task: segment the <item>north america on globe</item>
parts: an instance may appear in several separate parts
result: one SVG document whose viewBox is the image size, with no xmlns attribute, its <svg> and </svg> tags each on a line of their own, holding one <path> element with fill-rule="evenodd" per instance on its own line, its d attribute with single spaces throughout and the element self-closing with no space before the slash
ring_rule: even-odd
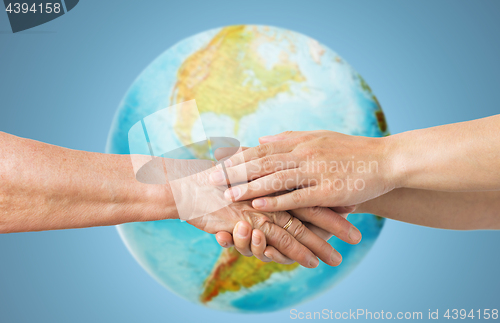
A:
<svg viewBox="0 0 500 323">
<path fill-rule="evenodd" d="M 165 108 L 195 99 L 200 115 L 179 116 L 177 110 L 169 110 L 161 125 L 162 142 L 187 147 L 203 130 L 207 137 L 234 137 L 244 146 L 255 146 L 259 137 L 287 131 L 330 130 L 352 135 L 379 137 L 388 135 L 388 128 L 379 102 L 364 79 L 342 58 L 332 50 L 315 40 L 299 33 L 276 27 L 249 25 L 236 25 L 209 30 L 183 40 L 169 48 L 149 65 L 132 84 L 118 108 L 108 137 L 107 152 L 115 154 L 129 154 L 129 129 L 143 118 Z M 302 268 L 297 264 L 283 265 L 272 262 L 266 264 L 254 257 L 243 257 L 234 248 L 223 249 L 217 243 L 213 235 L 200 231 L 186 222 L 175 220 L 123 224 L 118 227 L 119 234 L 134 257 L 147 272 L 168 289 L 189 301 L 223 311 L 250 312 L 266 312 L 284 309 L 308 300 L 331 288 L 354 269 L 369 251 L 379 235 L 384 223 L 383 219 L 370 214 L 349 215 L 348 220 L 361 231 L 364 239 L 357 245 L 350 245 L 333 236 L 328 242 L 343 255 L 343 263 L 335 268 L 322 263 L 315 269 Z M 181 150 L 177 157 L 183 159 L 211 159 L 211 151 L 205 147 Z M 152 147 L 160 151 L 162 147 Z"/>
</svg>

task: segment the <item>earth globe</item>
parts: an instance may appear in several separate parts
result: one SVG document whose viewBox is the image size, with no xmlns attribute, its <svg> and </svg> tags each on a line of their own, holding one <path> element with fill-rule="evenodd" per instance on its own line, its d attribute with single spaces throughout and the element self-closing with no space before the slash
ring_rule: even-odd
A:
<svg viewBox="0 0 500 323">
<path fill-rule="evenodd" d="M 195 99 L 207 136 L 221 136 L 235 138 L 244 146 L 257 146 L 259 137 L 287 131 L 330 130 L 352 135 L 379 137 L 388 135 L 388 130 L 380 104 L 363 78 L 343 59 L 332 50 L 315 40 L 299 33 L 275 27 L 251 25 L 236 25 L 209 30 L 183 40 L 168 49 L 150 64 L 133 83 L 121 103 L 111 126 L 106 149 L 108 153 L 129 154 L 128 130 L 143 118 L 169 106 Z M 247 312 L 268 312 L 287 308 L 308 300 L 330 289 L 356 267 L 371 248 L 383 227 L 384 219 L 370 214 L 359 214 L 348 218 L 362 233 L 364 239 L 357 245 L 350 245 L 333 236 L 328 242 L 343 255 L 343 263 L 335 268 L 322 263 L 315 269 L 306 269 L 296 264 L 286 265 L 262 262 L 254 257 L 244 257 L 232 248 L 224 249 L 219 246 L 214 236 L 199 230 L 186 222 L 174 220 L 122 224 L 118 228 L 119 234 L 131 253 L 147 272 L 168 289 L 191 302 L 224 311 Z M 163 125 L 169 140 L 181 142 L 187 139 L 178 132 L 178 121 L 173 114 Z M 194 136 L 198 130 L 192 122 L 181 126 Z M 201 158 L 188 153 L 182 158 Z"/>
</svg>

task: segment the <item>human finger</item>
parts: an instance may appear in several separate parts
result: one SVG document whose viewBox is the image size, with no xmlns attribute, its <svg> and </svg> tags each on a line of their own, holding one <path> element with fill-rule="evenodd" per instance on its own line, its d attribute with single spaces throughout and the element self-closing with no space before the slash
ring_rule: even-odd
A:
<svg viewBox="0 0 500 323">
<path fill-rule="evenodd" d="M 287 190 L 296 188 L 303 185 L 308 186 L 316 186 L 319 182 L 314 177 L 314 175 L 310 175 L 299 169 L 295 168 L 296 169 L 290 169 L 279 171 L 244 184 L 233 186 L 225 191 L 224 195 L 227 200 L 234 201 L 239 201 L 251 199 Z M 283 211 L 288 209 L 284 208 Z"/>
<path fill-rule="evenodd" d="M 326 241 L 327 241 L 334 235 L 329 232 L 310 223 L 304 222 L 304 226 L 305 224 L 311 231 L 322 239 Z"/>
<path fill-rule="evenodd" d="M 249 246 L 254 256 L 264 262 L 274 261 L 281 264 L 291 264 L 296 262 L 283 255 L 272 246 L 267 246 L 266 238 L 263 232 L 257 229 L 253 229 L 252 233 L 251 246 Z M 227 232 L 223 231 L 216 234 L 216 238 L 221 246 L 227 248 L 233 246 L 235 240 L 240 246 L 248 243 L 248 239 L 241 240 L 238 236 L 233 236 Z M 271 255 L 272 259 L 265 255 Z"/>
<path fill-rule="evenodd" d="M 251 246 L 251 250 L 254 256 L 264 262 L 268 262 L 272 261 L 271 259 L 266 256 L 265 256 L 264 252 L 266 248 L 266 240 L 265 236 L 263 232 L 257 229 L 252 230 Z"/>
<path fill-rule="evenodd" d="M 252 251 L 250 247 L 252 227 L 248 222 L 244 221 L 240 221 L 234 226 L 233 237 L 234 245 L 235 249 L 243 255 L 249 257 L 253 255 Z"/>
<path fill-rule="evenodd" d="M 264 255 L 268 258 L 277 263 L 288 265 L 295 263 L 295 261 L 285 256 L 275 248 L 272 246 L 267 246 L 264 252 Z"/>
<path fill-rule="evenodd" d="M 210 180 L 213 185 L 227 185 L 227 179 L 231 183 L 248 182 L 276 172 L 288 169 L 296 169 L 299 167 L 299 163 L 296 157 L 292 154 L 285 153 L 283 154 L 277 154 L 256 159 L 231 167 L 225 167 L 225 170 L 218 167 L 210 174 Z"/>
<path fill-rule="evenodd" d="M 267 246 L 264 252 L 264 255 L 273 261 L 277 263 L 284 264 L 291 264 L 295 262 L 291 259 L 287 257 L 282 254 L 272 246 Z M 322 239 L 328 241 L 333 235 L 327 231 L 316 226 L 310 223 L 304 223 L 311 231 Z"/>
<path fill-rule="evenodd" d="M 233 241 L 233 237 L 231 234 L 231 233 L 224 231 L 219 231 L 221 232 L 217 232 L 215 236 L 217 241 L 221 247 L 226 248 L 232 247 L 234 245 Z"/>
<path fill-rule="evenodd" d="M 217 161 L 219 161 L 224 158 L 229 157 L 234 154 L 235 150 L 235 148 L 233 147 L 220 147 L 222 148 L 217 148 L 214 152 L 214 156 Z M 249 147 L 240 147 L 242 151 L 249 149 Z"/>
<path fill-rule="evenodd" d="M 272 212 L 296 209 L 321 205 L 323 200 L 319 194 L 315 194 L 317 189 L 314 185 L 313 187 L 309 187 L 298 189 L 288 193 L 276 196 L 262 197 L 252 201 L 252 206 L 260 211 Z"/>
<path fill-rule="evenodd" d="M 263 221 L 259 223 L 257 228 L 263 232 L 266 238 L 268 245 L 274 246 L 278 250 L 285 256 L 297 262 L 301 265 L 308 268 L 315 268 L 320 263 L 313 252 L 301 243 L 296 240 L 289 232 L 284 230 L 282 226 L 284 226 L 288 220 L 290 216 L 287 212 L 276 212 L 271 215 L 274 221 Z"/>
<path fill-rule="evenodd" d="M 360 242 L 361 238 L 361 234 L 359 230 L 342 216 L 328 208 L 322 207 L 311 207 L 309 208 L 302 208 L 289 211 L 292 215 L 301 220 L 315 225 L 316 226 L 325 230 L 334 235 L 343 241 L 352 244 L 356 244 Z"/>
<path fill-rule="evenodd" d="M 327 264 L 331 266 L 337 266 L 342 262 L 342 257 L 338 251 L 336 250 L 322 238 L 312 232 L 308 227 L 304 225 L 300 219 L 291 216 L 285 227 L 287 227 L 286 231 L 290 233 L 296 240 L 305 246 L 310 250 L 320 259 Z"/>
<path fill-rule="evenodd" d="M 337 213 L 342 215 L 343 214 L 347 214 L 352 213 L 356 210 L 357 206 L 358 205 L 351 205 L 353 206 L 335 207 L 329 208 L 332 210 Z"/>
<path fill-rule="evenodd" d="M 259 143 L 263 144 L 271 142 L 284 140 L 289 139 L 291 138 L 305 135 L 307 133 L 311 133 L 311 131 L 286 131 L 276 135 L 264 136 L 259 138 Z"/>
<path fill-rule="evenodd" d="M 293 142 L 282 141 L 277 142 L 273 142 L 252 147 L 234 155 L 228 159 L 223 162 L 226 167 L 231 167 L 256 159 L 271 155 L 278 154 L 288 153 L 292 151 L 294 147 Z"/>
</svg>

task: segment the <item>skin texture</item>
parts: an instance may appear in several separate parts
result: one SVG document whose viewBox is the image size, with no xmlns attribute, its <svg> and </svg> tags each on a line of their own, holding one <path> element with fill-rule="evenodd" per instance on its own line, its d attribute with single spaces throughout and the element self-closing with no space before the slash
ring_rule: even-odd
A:
<svg viewBox="0 0 500 323">
<path fill-rule="evenodd" d="M 274 261 L 283 264 L 291 264 L 296 262 L 282 253 L 272 246 L 267 246 L 266 238 L 262 231 L 258 229 L 254 229 L 245 221 L 241 221 L 237 223 L 232 234 L 228 232 L 221 231 L 216 234 L 216 238 L 219 244 L 225 248 L 234 247 L 243 255 L 249 257 L 254 256 L 265 262 Z M 342 221 L 338 220 L 338 217 L 346 219 L 349 212 L 354 211 L 354 208 L 338 208 L 338 210 L 319 207 L 313 208 L 306 208 L 289 211 L 289 213 L 298 219 L 304 216 L 311 218 L 315 218 L 319 225 L 323 225 L 327 228 L 341 224 Z M 311 231 L 326 241 L 334 235 L 327 231 L 309 223 L 304 223 Z M 343 230 L 333 229 L 329 230 L 333 232 L 338 232 Z M 244 228 L 241 233 L 238 231 L 242 228 Z M 338 212 L 347 212 L 345 213 L 336 213 Z"/>
<path fill-rule="evenodd" d="M 355 213 L 370 213 L 404 222 L 435 228 L 458 230 L 500 230 L 500 191 L 454 192 L 436 191 L 417 189 L 399 188 L 375 199 L 363 203 L 356 208 Z"/>
<path fill-rule="evenodd" d="M 129 222 L 150 221 L 179 218 L 178 211 L 168 182 L 163 185 L 144 184 L 151 178 L 155 178 L 158 174 L 145 172 L 140 173 L 143 182 L 137 180 L 132 161 L 142 160 L 144 156 L 115 155 L 86 152 L 68 149 L 14 136 L 0 132 L 0 233 L 35 231 L 113 225 Z M 318 266 L 318 257 L 327 264 L 334 266 L 339 265 L 343 257 L 325 241 L 333 233 L 350 243 L 358 243 L 361 237 L 358 230 L 342 217 L 327 208 L 328 219 L 336 219 L 325 224 L 325 217 L 319 218 L 305 209 L 292 211 L 296 218 L 287 232 L 282 228 L 291 216 L 286 212 L 263 212 L 255 210 L 248 201 L 240 201 L 211 213 L 187 221 L 192 225 L 213 235 L 219 231 L 233 232 L 237 223 L 243 221 L 262 234 L 262 240 L 269 244 L 270 250 L 279 250 L 281 254 L 309 268 Z"/>
<path fill-rule="evenodd" d="M 173 206 L 163 202 L 166 192 L 162 192 L 153 186 L 136 182 L 129 156 L 98 154 L 67 149 L 3 133 L 0 134 L 0 233 L 36 231 L 110 225 L 136 221 L 146 221 L 164 218 L 166 214 L 174 218 L 176 210 Z"/>
<path fill-rule="evenodd" d="M 316 206 L 331 207 L 346 205 L 356 205 L 378 197 L 397 188 L 409 188 L 439 191 L 473 191 L 500 190 L 500 115 L 492 117 L 461 123 L 408 132 L 383 138 L 371 138 L 345 135 L 329 131 L 295 132 L 288 132 L 260 139 L 261 145 L 246 150 L 231 157 L 226 163 L 228 175 L 241 181 L 252 180 L 251 182 L 228 189 L 225 196 L 234 196 L 238 200 L 254 199 L 252 205 L 257 209 L 265 211 L 274 211 Z M 256 198 L 287 189 L 296 190 L 274 197 Z"/>
<path fill-rule="evenodd" d="M 260 138 L 260 146 L 248 149 L 232 157 L 227 165 L 230 176 L 237 177 L 243 168 L 252 182 L 240 188 L 243 194 L 238 200 L 250 199 L 266 195 L 263 181 L 284 183 L 288 179 L 300 173 L 301 178 L 338 178 L 345 179 L 350 176 L 364 180 L 367 185 L 363 191 L 333 190 L 327 184 L 318 190 L 301 189 L 275 197 L 265 197 L 264 207 L 253 201 L 253 206 L 257 209 L 269 211 L 283 208 L 308 207 L 315 205 L 328 206 L 358 204 L 349 213 L 370 213 L 404 222 L 436 228 L 459 230 L 500 229 L 500 121 L 500 115 L 483 119 L 408 132 L 384 138 L 368 138 L 347 136 L 328 131 L 308 132 L 288 132 L 274 136 Z M 327 160 L 346 161 L 353 156 L 358 160 L 376 160 L 379 167 L 377 173 L 353 173 L 348 169 L 341 173 L 329 174 L 326 169 L 313 171 L 306 167 L 300 172 L 295 168 L 282 167 L 284 161 L 294 161 L 295 165 L 312 160 Z M 251 248 L 253 235 L 243 238 L 223 231 L 216 236 L 219 242 L 227 246 L 238 245 L 240 249 Z M 274 259 L 279 262 L 292 261 L 273 250 Z M 275 192 L 279 190 L 271 189 L 266 192 Z M 261 186 L 254 185 L 261 180 Z M 259 244 L 266 243 L 259 239 Z"/>
<path fill-rule="evenodd" d="M 379 197 L 361 204 L 351 213 L 370 213 L 383 217 L 413 224 L 436 228 L 459 230 L 478 230 L 482 229 L 495 230 L 500 230 L 500 191 L 458 192 L 448 192 L 401 188 L 392 191 Z M 252 236 L 241 237 L 227 232 L 220 232 L 215 236 L 221 246 L 226 247 L 237 245 L 240 252 L 251 247 L 255 256 L 260 258 L 259 253 L 265 247 L 266 241 L 262 238 L 262 234 L 253 230 Z M 277 262 L 287 264 L 294 262 L 290 259 L 273 249 L 267 257 Z M 258 242 L 260 249 L 254 249 L 253 236 L 258 234 L 261 238 Z M 238 225 L 249 225 L 244 223 Z"/>
</svg>

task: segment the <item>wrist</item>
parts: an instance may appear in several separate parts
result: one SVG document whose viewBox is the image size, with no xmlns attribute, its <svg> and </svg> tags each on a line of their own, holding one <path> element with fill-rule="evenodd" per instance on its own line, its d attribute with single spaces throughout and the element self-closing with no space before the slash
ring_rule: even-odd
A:
<svg viewBox="0 0 500 323">
<path fill-rule="evenodd" d="M 407 179 L 406 163 L 404 159 L 404 143 L 401 135 L 393 135 L 382 138 L 383 145 L 383 161 L 387 166 L 382 175 L 388 189 L 386 192 L 394 189 L 403 187 L 406 185 Z"/>
<path fill-rule="evenodd" d="M 145 184 L 136 179 L 135 172 L 130 161 L 130 156 L 121 155 L 120 158 L 122 158 L 121 168 L 124 173 L 121 177 L 125 181 L 118 185 L 123 187 L 121 200 L 123 208 L 123 216 L 117 215 L 122 219 L 121 223 L 130 222 L 138 222 L 153 221 L 167 219 L 177 219 L 178 215 L 174 200 L 168 183 L 164 184 Z"/>
<path fill-rule="evenodd" d="M 152 184 L 142 184 L 144 187 L 143 192 L 144 200 L 144 212 L 142 212 L 142 216 L 146 218 L 139 221 L 152 221 L 168 219 L 178 219 L 179 217 L 173 196 L 170 187 L 168 183 L 164 185 Z"/>
</svg>

